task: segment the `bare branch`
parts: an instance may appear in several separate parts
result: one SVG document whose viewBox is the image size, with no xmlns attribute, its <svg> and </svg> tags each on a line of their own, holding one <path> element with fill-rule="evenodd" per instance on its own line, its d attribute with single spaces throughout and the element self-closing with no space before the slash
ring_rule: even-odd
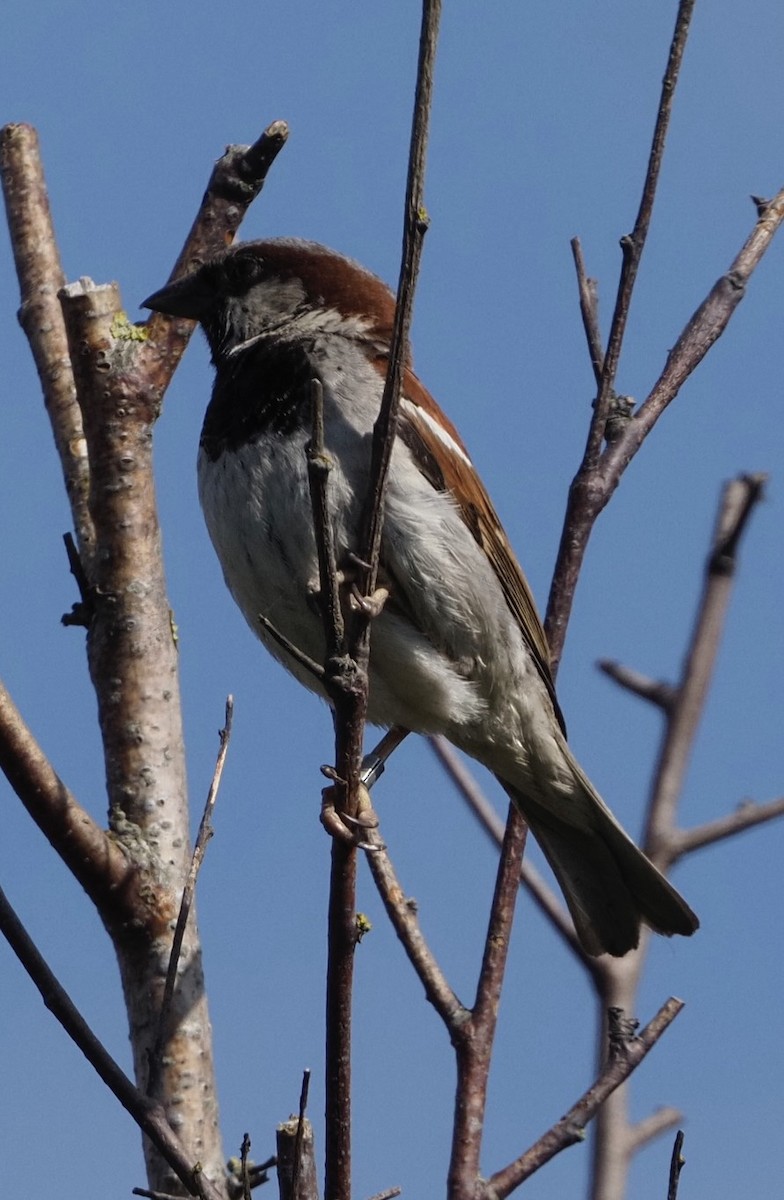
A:
<svg viewBox="0 0 784 1200">
<path fill-rule="evenodd" d="M 256 615 L 258 622 L 271 637 L 293 658 L 311 674 L 319 680 L 323 680 L 325 676 L 325 671 L 323 666 L 312 659 L 297 647 L 283 634 L 277 628 L 267 617 L 260 613 Z"/>
<path fill-rule="evenodd" d="M 0 889 L 0 929 L 40 993 L 44 1003 L 105 1083 L 151 1141 L 190 1193 L 206 1200 L 224 1200 L 217 1188 L 203 1173 L 200 1166 L 188 1158 L 182 1146 L 171 1130 L 164 1108 L 147 1098 L 134 1086 L 89 1027 L 36 948 L 4 894 Z"/>
<path fill-rule="evenodd" d="M 424 181 L 436 51 L 441 13 L 441 0 L 424 0 L 423 7 L 416 88 L 410 146 L 404 221 L 403 250 L 389 360 L 381 408 L 374 430 L 368 499 L 363 525 L 362 558 L 370 565 L 364 580 L 364 595 L 372 595 L 376 585 L 383 519 L 384 497 L 396 427 L 403 371 L 408 355 L 409 333 L 416 285 L 424 238 L 429 222 L 424 204 Z"/>
<path fill-rule="evenodd" d="M 520 870 L 528 829 L 518 809 L 511 802 L 500 855 L 495 888 L 475 1000 L 470 1019 L 453 1034 L 457 1065 L 457 1079 L 451 1153 L 448 1174 L 448 1194 L 458 1200 L 467 1200 L 477 1194 L 488 1081 L 498 1011 L 516 899 L 519 891 Z"/>
<path fill-rule="evenodd" d="M 705 570 L 703 589 L 694 628 L 677 689 L 677 699 L 670 712 L 651 787 L 643 846 L 650 857 L 660 866 L 670 865 L 674 854 L 677 803 L 714 668 L 730 597 L 739 543 L 754 508 L 763 496 L 764 475 L 742 475 L 726 484 L 723 490 L 711 547 Z"/>
<path fill-rule="evenodd" d="M 185 883 L 170 953 L 169 961 L 158 1023 L 158 1032 L 151 1055 L 148 1094 L 155 1096 L 160 1082 L 161 1059 L 168 1034 L 180 957 L 184 935 L 191 909 L 196 883 L 209 840 L 213 837 L 212 818 L 231 737 L 233 717 L 233 697 L 228 695 L 225 707 L 225 725 L 219 732 L 219 749 L 216 764 L 196 839 L 189 871 Z"/>
<path fill-rule="evenodd" d="M 752 801 L 745 801 L 732 813 L 689 830 L 674 831 L 672 851 L 673 861 L 702 848 L 743 832 L 758 825 L 784 816 L 784 796 L 764 804 L 759 804 Z"/>
<path fill-rule="evenodd" d="M 598 296 L 596 280 L 587 277 L 581 243 L 579 237 L 573 237 L 570 242 L 576 269 L 581 314 L 592 367 L 597 387 L 601 386 L 603 372 L 604 356 L 598 314 Z"/>
<path fill-rule="evenodd" d="M 599 669 L 622 688 L 655 705 L 666 713 L 670 712 L 677 698 L 677 689 L 665 681 L 653 680 L 643 674 L 612 660 L 605 659 L 596 662 Z"/>
<path fill-rule="evenodd" d="M 0 168 L 8 221 L 21 296 L 19 320 L 28 339 L 38 373 L 69 500 L 80 555 L 88 574 L 94 548 L 94 532 L 88 506 L 90 478 L 81 412 L 77 401 L 64 322 L 58 297 L 65 280 L 53 228 L 37 133 L 30 125 L 6 125 L 0 133 Z"/>
<path fill-rule="evenodd" d="M 571 485 L 558 556 L 549 598 L 545 624 L 553 665 L 560 660 L 577 582 L 582 562 L 595 521 L 608 502 L 628 465 L 663 412 L 724 330 L 745 292 L 746 285 L 784 219 L 784 187 L 763 209 L 749 237 L 727 272 L 714 286 L 706 299 L 693 315 L 668 356 L 663 372 L 646 400 L 635 415 L 624 423 L 593 468 L 587 468 L 585 458 Z"/>
<path fill-rule="evenodd" d="M 670 352 L 663 371 L 644 403 L 627 426 L 625 433 L 603 454 L 601 474 L 603 481 L 612 481 L 613 489 L 621 474 L 663 412 L 718 338 L 723 334 L 736 307 L 744 297 L 747 284 L 784 219 L 784 189 L 783 187 L 761 212 L 749 236 L 725 274 L 719 278 L 705 299 L 692 316 Z"/>
<path fill-rule="evenodd" d="M 292 1181 L 292 1196 L 296 1199 L 299 1188 L 299 1179 L 302 1172 L 302 1157 L 304 1134 L 304 1130 L 311 1074 L 308 1068 L 303 1073 L 299 1104 L 297 1126 L 294 1145 L 294 1159 Z"/>
<path fill-rule="evenodd" d="M 678 1110 L 672 1107 L 662 1107 L 630 1127 L 628 1131 L 627 1144 L 628 1156 L 630 1157 L 652 1141 L 679 1124 L 683 1119 L 683 1114 Z"/>
<path fill-rule="evenodd" d="M 664 76 L 648 164 L 639 209 L 632 233 L 621 239 L 623 262 L 606 354 L 604 358 L 601 383 L 589 434 L 582 470 L 593 470 L 598 462 L 614 390 L 615 380 L 634 286 L 650 223 L 678 77 L 690 26 L 695 0 L 680 0 L 667 66 Z"/>
<path fill-rule="evenodd" d="M 172 281 L 225 249 L 232 242 L 248 208 L 262 190 L 269 170 L 288 139 L 288 127 L 285 121 L 272 122 L 252 146 L 231 145 L 216 163 L 195 220 L 169 278 Z M 154 379 L 159 396 L 164 393 L 196 323 L 183 319 L 173 320 L 160 314 L 153 314 L 147 321 L 148 340 L 142 351 L 145 369 L 150 380 Z"/>
<path fill-rule="evenodd" d="M 406 193 L 402 261 L 387 372 L 381 406 L 373 431 L 369 484 L 362 521 L 358 559 L 360 595 L 368 598 L 376 592 L 385 494 L 396 425 L 403 369 L 408 353 L 408 338 L 414 293 L 423 237 L 427 226 L 423 205 L 425 161 L 441 0 L 424 0 Z M 326 1137 L 325 1196 L 351 1195 L 351 993 L 356 935 L 355 906 L 356 850 L 340 839 L 333 838 L 328 930 L 326 1089 L 327 1132 Z M 372 614 L 368 607 L 359 605 L 353 616 L 346 654 L 329 662 L 326 681 L 335 712 L 336 770 L 345 783 L 344 812 L 350 817 L 357 816 L 368 688 L 367 679 Z"/>
<path fill-rule="evenodd" d="M 629 1045 L 627 1052 L 608 1064 L 594 1083 L 565 1115 L 527 1151 L 511 1164 L 492 1175 L 485 1185 L 484 1196 L 501 1200 L 564 1149 L 584 1139 L 584 1128 L 595 1115 L 605 1100 L 636 1068 L 683 1008 L 683 1002 L 675 998 L 670 998 L 651 1021 Z"/>
<path fill-rule="evenodd" d="M 677 1196 L 680 1173 L 685 1164 L 685 1160 L 682 1155 L 682 1148 L 684 1139 L 684 1135 L 682 1131 L 678 1131 L 675 1140 L 671 1160 L 668 1189 L 667 1200 L 677 1200 Z"/>
<path fill-rule="evenodd" d="M 165 927 L 170 918 L 167 898 L 161 890 L 142 877 L 114 840 L 108 837 L 62 782 L 31 733 L 4 686 L 0 682 L 0 767 L 32 818 L 93 901 L 108 929 L 144 927 L 155 935 Z"/>
</svg>

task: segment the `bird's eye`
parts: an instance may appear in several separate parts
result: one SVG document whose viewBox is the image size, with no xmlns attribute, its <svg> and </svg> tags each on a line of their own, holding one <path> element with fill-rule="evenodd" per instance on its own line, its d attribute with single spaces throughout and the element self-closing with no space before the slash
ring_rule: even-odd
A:
<svg viewBox="0 0 784 1200">
<path fill-rule="evenodd" d="M 238 253 L 225 260 L 224 268 L 231 293 L 240 294 L 247 290 L 262 277 L 264 265 L 263 261 L 256 255 L 245 253 Z"/>
</svg>

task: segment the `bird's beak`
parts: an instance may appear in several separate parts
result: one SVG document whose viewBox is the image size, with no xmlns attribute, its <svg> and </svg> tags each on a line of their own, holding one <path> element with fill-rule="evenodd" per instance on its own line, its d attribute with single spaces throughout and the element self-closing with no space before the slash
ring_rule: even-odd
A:
<svg viewBox="0 0 784 1200">
<path fill-rule="evenodd" d="M 142 302 L 141 307 L 172 316 L 200 320 L 207 313 L 214 302 L 214 295 L 207 286 L 200 271 L 196 271 L 166 285 L 151 295 Z"/>
</svg>

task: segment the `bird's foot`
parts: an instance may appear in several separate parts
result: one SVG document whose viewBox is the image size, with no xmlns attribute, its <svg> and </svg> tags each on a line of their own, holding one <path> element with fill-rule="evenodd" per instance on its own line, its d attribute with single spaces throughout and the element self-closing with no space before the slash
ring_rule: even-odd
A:
<svg viewBox="0 0 784 1200">
<path fill-rule="evenodd" d="M 335 784 L 323 790 L 320 817 L 321 823 L 329 835 L 351 845 L 369 852 L 377 852 L 385 847 L 380 841 L 371 842 L 364 835 L 378 828 L 379 820 L 372 806 L 369 792 L 363 781 L 359 781 L 357 790 L 358 802 L 357 811 L 354 815 L 339 811 L 335 803 L 337 788 Z M 322 772 L 339 783 L 344 783 L 331 768 L 322 767 Z"/>
<path fill-rule="evenodd" d="M 356 611 L 361 611 L 371 618 L 378 618 L 390 594 L 388 588 L 381 586 L 377 587 L 371 595 L 362 595 L 357 586 L 353 583 L 349 595 L 349 604 Z"/>
</svg>

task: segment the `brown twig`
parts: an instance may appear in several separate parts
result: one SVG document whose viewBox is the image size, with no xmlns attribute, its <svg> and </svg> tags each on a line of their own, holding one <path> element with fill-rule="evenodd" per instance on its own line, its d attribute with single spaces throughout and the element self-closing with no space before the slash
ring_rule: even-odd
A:
<svg viewBox="0 0 784 1200">
<path fill-rule="evenodd" d="M 680 1174 L 682 1169 L 685 1164 L 685 1160 L 682 1155 L 682 1149 L 684 1138 L 683 1132 L 679 1130 L 675 1139 L 671 1160 L 668 1185 L 668 1191 L 667 1200 L 677 1200 L 677 1196 Z"/>
<path fill-rule="evenodd" d="M 36 948 L 4 894 L 0 889 L 0 929 L 27 973 L 39 991 L 45 1005 L 140 1128 L 144 1132 L 190 1193 L 206 1200 L 223 1200 L 218 1190 L 186 1153 L 171 1129 L 163 1107 L 142 1094 L 131 1082 L 91 1030 Z"/>
<path fill-rule="evenodd" d="M 359 568 L 358 585 L 361 596 L 373 596 L 377 584 L 385 489 L 395 431 L 403 369 L 408 353 L 408 337 L 417 272 L 427 223 L 423 205 L 424 175 L 434 64 L 441 0 L 424 0 L 405 205 L 402 261 L 386 380 L 379 414 L 373 432 L 369 483 L 357 559 Z M 342 840 L 333 838 L 329 914 L 327 993 L 327 1028 L 325 1197 L 349 1197 L 351 1192 L 351 995 L 356 934 L 355 905 L 356 849 Z M 369 657 L 371 614 L 360 606 L 353 616 L 346 652 L 327 665 L 327 688 L 334 704 L 336 765 L 338 777 L 346 782 L 342 809 L 350 817 L 357 816 L 365 718 L 367 710 L 367 669 Z"/>
<path fill-rule="evenodd" d="M 178 916 L 172 943 L 158 1022 L 158 1031 L 151 1054 L 148 1084 L 148 1094 L 155 1096 L 160 1082 L 161 1057 L 170 1032 L 169 1027 L 180 958 L 185 931 L 191 910 L 198 875 L 205 856 L 208 843 L 213 835 L 212 818 L 231 737 L 234 705 L 233 696 L 229 695 L 226 701 L 224 726 L 219 732 L 219 748 L 216 763 L 197 835 L 190 866 L 183 890 Z"/>
<path fill-rule="evenodd" d="M 292 1195 L 296 1199 L 299 1188 L 299 1180 L 301 1172 L 302 1149 L 311 1073 L 307 1068 L 303 1073 L 299 1102 L 297 1126 L 294 1144 L 294 1161 L 292 1179 Z"/>
<path fill-rule="evenodd" d="M 582 470 L 593 471 L 598 463 L 611 403 L 633 290 L 651 219 L 676 86 L 690 26 L 695 0 L 680 0 L 667 66 L 663 79 L 656 121 L 640 204 L 632 233 L 621 239 L 623 262 L 606 353 L 604 357 L 601 382 L 591 425 Z"/>
<path fill-rule="evenodd" d="M 733 812 L 715 820 L 689 830 L 677 830 L 673 835 L 671 851 L 673 861 L 702 848 L 743 832 L 756 826 L 784 816 L 784 796 L 764 804 L 760 804 L 750 801 L 745 801 Z"/>
<path fill-rule="evenodd" d="M 604 356 L 598 314 L 598 296 L 596 280 L 587 277 L 581 243 L 579 237 L 573 237 L 570 242 L 576 270 L 580 308 L 591 364 L 597 387 L 601 387 L 603 372 Z"/>
<path fill-rule="evenodd" d="M 223 250 L 232 242 L 248 208 L 262 190 L 269 170 L 288 139 L 288 127 L 285 121 L 278 120 L 270 124 L 254 144 L 229 146 L 223 156 L 216 162 L 198 212 L 169 278 L 173 281 Z M 160 395 L 166 389 L 196 323 L 182 319 L 173 320 L 160 314 L 152 314 L 147 323 L 149 338 L 143 353 L 147 370 L 156 378 Z"/>
<path fill-rule="evenodd" d="M 306 450 L 309 483 L 319 566 L 319 586 L 327 658 L 321 676 L 334 705 L 336 767 L 334 773 L 338 811 L 352 818 L 357 812 L 357 787 L 350 774 L 357 754 L 357 737 L 361 740 L 367 696 L 367 675 L 357 670 L 346 641 L 329 496 L 331 461 L 324 444 L 323 390 L 319 379 L 311 383 L 312 434 Z M 326 991 L 326 1044 L 325 1048 L 326 1136 L 325 1195 L 350 1195 L 351 1165 L 351 1026 L 354 955 L 357 942 L 355 913 L 356 903 L 356 848 L 350 841 L 332 838 L 328 918 L 328 949 Z M 299 1157 L 295 1147 L 292 1195 L 296 1194 Z M 301 1138 L 303 1115 L 302 1110 L 296 1137 Z"/>
<path fill-rule="evenodd" d="M 677 689 L 665 681 L 653 680 L 634 670 L 612 660 L 604 659 L 598 661 L 596 665 L 600 670 L 621 687 L 635 695 L 657 706 L 666 713 L 670 712 L 677 698 Z"/>
<path fill-rule="evenodd" d="M 520 870 L 528 826 L 514 805 L 510 804 L 494 893 L 475 1001 L 469 1020 L 453 1034 L 457 1064 L 457 1079 L 454 1120 L 448 1180 L 449 1200 L 473 1200 L 477 1189 L 490 1064 L 514 910 L 519 888 Z"/>
<path fill-rule="evenodd" d="M 251 1140 L 249 1134 L 245 1131 L 242 1141 L 240 1151 L 240 1176 L 242 1188 L 242 1200 L 250 1200 L 251 1187 L 250 1186 L 249 1157 L 251 1146 Z"/>
<path fill-rule="evenodd" d="M 595 1115 L 607 1098 L 636 1068 L 683 1008 L 683 1002 L 671 997 L 638 1036 L 629 1043 L 626 1053 L 607 1065 L 594 1083 L 567 1113 L 528 1150 L 512 1163 L 492 1175 L 487 1182 L 484 1195 L 501 1200 L 564 1149 L 584 1139 L 584 1128 Z"/>
<path fill-rule="evenodd" d="M 119 847 L 80 805 L 56 773 L 33 736 L 4 686 L 0 682 L 0 767 L 30 815 L 95 904 L 109 930 L 144 927 L 160 933 L 170 918 L 166 895 L 143 878 Z"/>
<path fill-rule="evenodd" d="M 735 309 L 745 293 L 746 285 L 784 219 L 784 192 L 783 188 L 764 208 L 746 242 L 726 273 L 717 282 L 691 318 L 669 354 L 663 371 L 644 403 L 604 451 L 595 469 L 578 473 L 572 483 L 549 601 L 545 626 L 554 661 L 560 658 L 577 580 L 590 535 L 596 520 L 608 502 L 630 462 L 668 405 L 674 400 L 683 384 L 726 328 Z"/>
</svg>

